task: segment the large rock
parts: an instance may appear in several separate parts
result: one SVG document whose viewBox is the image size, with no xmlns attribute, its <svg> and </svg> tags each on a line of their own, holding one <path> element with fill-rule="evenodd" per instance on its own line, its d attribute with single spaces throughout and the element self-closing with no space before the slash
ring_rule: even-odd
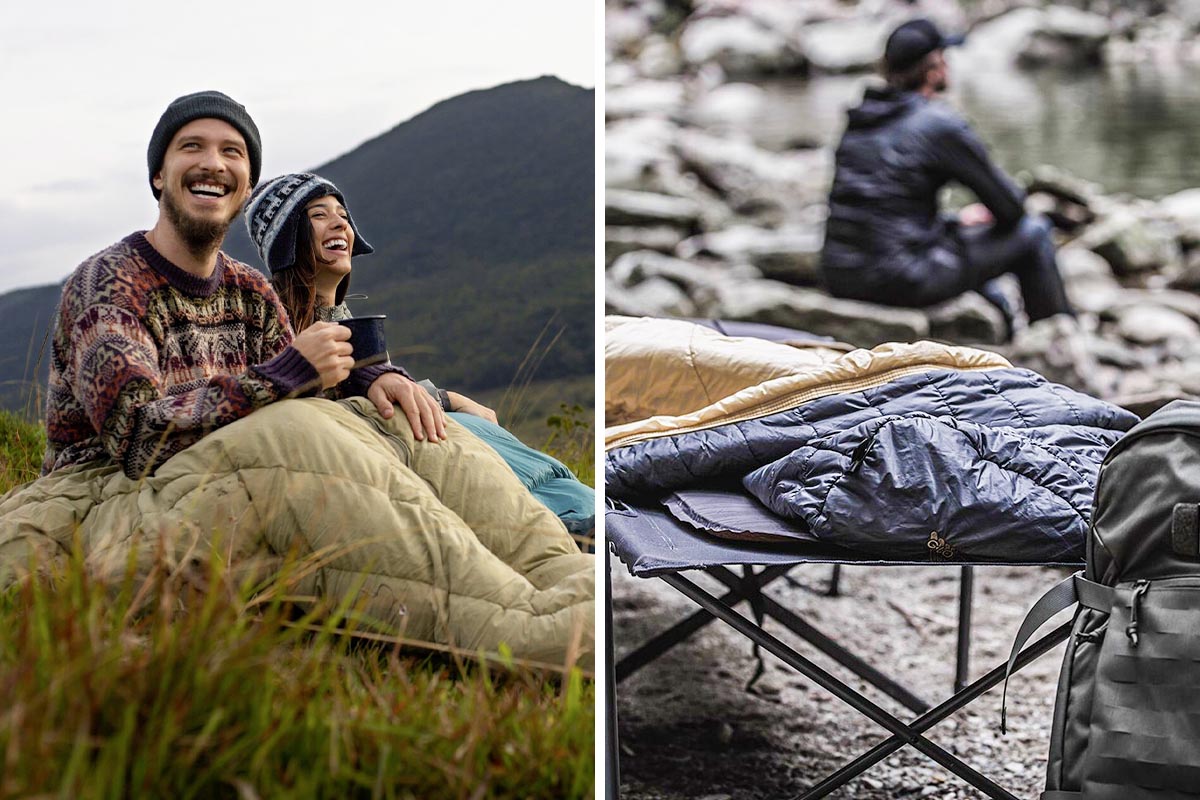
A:
<svg viewBox="0 0 1200 800">
<path fill-rule="evenodd" d="M 1043 192 L 1068 201 L 1088 207 L 1103 195 L 1103 188 L 1098 184 L 1088 181 L 1054 165 L 1041 164 L 1019 175 L 1030 193 Z"/>
<path fill-rule="evenodd" d="M 1162 343 L 1173 339 L 1191 339 L 1200 338 L 1200 328 L 1194 320 L 1182 313 L 1156 304 L 1143 303 L 1125 308 L 1118 311 L 1117 331 L 1123 338 L 1136 344 L 1147 345 Z"/>
<path fill-rule="evenodd" d="M 1043 21 L 1042 10 L 1029 7 L 1014 9 L 977 25 L 971 30 L 967 40 L 959 55 L 965 61 L 985 71 L 1006 67 L 1015 63 L 1020 53 Z"/>
<path fill-rule="evenodd" d="M 1193 293 L 1170 290 L 1151 290 L 1125 289 L 1113 300 L 1112 307 L 1117 310 L 1137 305 L 1149 305 L 1160 306 L 1184 315 L 1200 324 L 1200 297 Z"/>
<path fill-rule="evenodd" d="M 869 347 L 888 341 L 912 341 L 929 337 L 929 322 L 921 312 L 833 298 L 821 291 L 791 286 L 780 282 L 763 280 L 723 283 L 718 288 L 714 306 L 704 310 L 707 314 L 729 319 L 779 325 L 829 336 L 858 346 Z"/>
<path fill-rule="evenodd" d="M 631 287 L 622 287 L 614 281 L 606 281 L 605 290 L 605 301 L 606 313 L 621 314 L 631 316 L 667 316 L 692 317 L 697 315 L 697 308 L 685 292 L 672 282 L 664 278 L 652 278 Z"/>
<path fill-rule="evenodd" d="M 1076 311 L 1099 315 L 1104 314 L 1117 305 L 1124 290 L 1112 277 L 1102 278 L 1078 279 L 1066 282 L 1068 300 Z"/>
<path fill-rule="evenodd" d="M 1142 393 L 1121 393 L 1110 399 L 1117 405 L 1144 419 L 1174 401 L 1197 399 L 1177 387 L 1170 386 L 1166 387 L 1156 387 Z"/>
<path fill-rule="evenodd" d="M 661 35 L 654 35 L 649 37 L 644 41 L 636 62 L 639 72 L 646 77 L 654 79 L 664 79 L 674 77 L 682 71 L 683 64 L 681 56 L 676 45 Z"/>
<path fill-rule="evenodd" d="M 1105 258 L 1117 275 L 1127 276 L 1164 269 L 1177 264 L 1180 258 L 1178 242 L 1162 224 L 1139 215 L 1127 208 L 1116 208 L 1102 218 L 1079 238 L 1082 244 Z"/>
<path fill-rule="evenodd" d="M 679 113 L 685 105 L 686 93 L 684 85 L 676 81 L 653 81 L 647 80 L 627 86 L 611 89 L 605 93 L 605 105 L 606 117 L 610 119 L 653 114 L 670 115 Z"/>
<path fill-rule="evenodd" d="M 686 198 L 694 202 L 699 209 L 699 230 L 703 231 L 720 229 L 729 226 L 737 216 L 725 198 L 720 197 L 711 187 L 707 185 L 693 171 L 685 170 L 683 162 L 674 162 L 669 165 L 651 170 L 644 178 L 645 189 L 650 192 Z"/>
<path fill-rule="evenodd" d="M 1024 66 L 1040 66 L 1049 65 L 1075 67 L 1099 64 L 1102 60 L 1104 46 L 1111 33 L 1111 26 L 1105 17 L 1063 5 L 1056 5 L 1045 8 L 1039 26 L 1032 31 L 1018 53 L 1018 63 Z"/>
<path fill-rule="evenodd" d="M 1109 263 L 1097 253 L 1079 246 L 1067 246 L 1057 251 L 1057 262 L 1064 279 L 1068 284 L 1075 281 L 1110 281 L 1116 283 Z"/>
<path fill-rule="evenodd" d="M 1200 361 L 1175 362 L 1162 365 L 1155 370 L 1156 377 L 1160 377 L 1164 383 L 1174 384 L 1189 395 L 1193 396 L 1200 395 Z"/>
<path fill-rule="evenodd" d="M 761 113 L 766 103 L 766 91 L 752 83 L 736 82 L 722 84 L 697 98 L 690 107 L 692 118 L 700 121 L 719 124 L 730 123 L 742 126 Z"/>
<path fill-rule="evenodd" d="M 1021 6 L 980 24 L 971 31 L 962 55 L 974 66 L 989 69 L 1016 63 L 1026 67 L 1036 67 L 1052 65 L 1077 66 L 1099 63 L 1103 59 L 1104 46 L 1111 33 L 1111 26 L 1104 17 L 1062 5 L 1054 5 L 1044 9 Z"/>
<path fill-rule="evenodd" d="M 976 344 L 1001 344 L 1005 342 L 1007 331 L 1003 316 L 999 309 L 975 292 L 969 292 L 924 310 L 929 321 L 931 337 L 951 343 Z"/>
<path fill-rule="evenodd" d="M 605 230 L 605 257 L 607 266 L 626 253 L 643 250 L 649 250 L 670 253 L 683 241 L 683 233 L 675 228 L 663 226 L 646 228 L 642 227 L 623 227 L 607 226 Z"/>
<path fill-rule="evenodd" d="M 608 53 L 616 55 L 625 55 L 634 51 L 651 31 L 652 27 L 650 19 L 636 7 L 628 8 L 609 3 L 605 3 L 604 34 Z"/>
<path fill-rule="evenodd" d="M 725 273 L 719 268 L 707 267 L 652 251 L 638 251 L 626 254 L 617 259 L 609 269 L 607 275 L 610 280 L 623 287 L 632 287 L 651 280 L 668 280 L 690 296 L 704 289 L 711 289 L 723 279 Z"/>
<path fill-rule="evenodd" d="M 828 73 L 843 73 L 869 71 L 874 70 L 882 57 L 886 38 L 897 23 L 892 19 L 857 18 L 857 19 L 834 20 L 811 25 L 805 28 L 802 35 L 803 53 L 812 67 Z"/>
<path fill-rule="evenodd" d="M 846 8 L 836 0 L 805 0 L 801 3 L 794 0 L 755 0 L 751 3 L 735 0 L 729 5 L 728 10 L 750 17 L 766 28 L 778 32 L 790 41 L 797 41 L 802 35 L 804 29 L 812 23 L 846 17 Z M 701 3 L 702 8 L 709 3 Z"/>
<path fill-rule="evenodd" d="M 818 269 L 824 232 L 818 227 L 790 227 L 779 229 L 766 229 L 754 226 L 742 225 L 689 238 L 680 243 L 676 253 L 683 258 L 691 258 L 697 255 L 711 255 L 729 262 L 754 264 L 766 277 L 797 285 L 813 285 L 819 281 Z"/>
<path fill-rule="evenodd" d="M 1133 348 L 1122 340 L 1099 336 L 1090 340 L 1089 349 L 1099 362 L 1111 365 L 1124 370 L 1142 370 L 1152 367 L 1156 362 L 1155 355 L 1142 348 Z"/>
<path fill-rule="evenodd" d="M 1171 288 L 1200 291 L 1200 247 L 1194 247 L 1186 253 L 1182 261 L 1181 270 L 1170 283 Z"/>
<path fill-rule="evenodd" d="M 674 143 L 679 127 L 669 120 L 656 117 L 637 117 L 613 122 L 605 127 L 605 182 L 611 188 L 649 190 L 652 176 L 665 170 L 678 167 L 678 159 L 674 152 Z"/>
<path fill-rule="evenodd" d="M 689 21 L 678 40 L 684 61 L 695 66 L 713 63 L 718 65 L 730 76 L 750 76 L 767 73 L 783 73 L 799 71 L 804 67 L 804 56 L 779 32 L 763 25 L 748 16 L 735 15 L 720 17 L 706 17 Z"/>
<path fill-rule="evenodd" d="M 700 216 L 699 204 L 690 199 L 646 192 L 612 189 L 608 189 L 605 194 L 605 219 L 607 225 L 622 226 L 667 226 L 688 230 L 695 228 Z"/>
<path fill-rule="evenodd" d="M 827 151 L 794 151 L 779 153 L 764 150 L 746 139 L 717 137 L 701 131 L 681 130 L 676 140 L 676 149 L 686 168 L 698 175 L 702 182 L 718 191 L 731 208 L 746 216 L 754 215 L 765 207 L 775 209 L 778 221 L 782 222 L 808 205 L 825 202 L 832 177 L 832 154 Z"/>
<path fill-rule="evenodd" d="M 1058 316 L 1033 322 L 1016 333 L 1012 344 L 1001 349 L 1014 365 L 1034 370 L 1053 382 L 1063 384 L 1100 397 L 1115 384 L 1120 371 L 1107 367 L 1101 368 L 1095 357 L 1094 345 L 1098 338 L 1081 327 Z"/>
<path fill-rule="evenodd" d="M 1159 207 L 1163 214 L 1168 219 L 1177 227 L 1180 238 L 1185 244 L 1193 246 L 1200 244 L 1200 188 L 1191 188 L 1163 198 L 1160 202 Z"/>
</svg>

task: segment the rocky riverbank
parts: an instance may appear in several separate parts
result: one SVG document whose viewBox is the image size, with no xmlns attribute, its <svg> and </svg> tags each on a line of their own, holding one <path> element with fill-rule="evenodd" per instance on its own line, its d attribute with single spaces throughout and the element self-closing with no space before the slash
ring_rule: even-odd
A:
<svg viewBox="0 0 1200 800">
<path fill-rule="evenodd" d="M 1044 358 L 1049 340 L 1026 336 L 1017 350 L 1003 344 L 1003 322 L 994 307 L 972 294 L 927 310 L 898 309 L 833 299 L 818 287 L 817 268 L 833 162 L 830 149 L 798 136 L 782 149 L 763 148 L 738 120 L 752 117 L 764 97 L 754 81 L 766 75 L 862 71 L 877 62 L 887 30 L 916 12 L 932 16 L 949 29 L 971 30 L 964 59 L 1001 61 L 1016 70 L 1068 64 L 1086 68 L 1103 60 L 1191 56 L 1200 14 L 1164 2 L 1167 13 L 1133 18 L 1125 9 L 1102 15 L 1063 6 L 1007 8 L 1003 3 L 806 2 L 762 1 L 754 3 L 710 2 L 687 6 L 669 3 L 609 4 L 606 32 L 608 43 L 606 135 L 606 307 L 616 313 L 723 318 L 764 322 L 809 330 L 865 347 L 884 341 L 929 338 L 987 346 L 1065 383 L 1074 379 Z M 1060 262 L 1072 301 L 1081 311 L 1089 347 L 1100 364 L 1095 383 L 1109 397 L 1143 414 L 1176 397 L 1200 396 L 1200 269 L 1200 188 L 1154 200 L 1117 195 L 1051 167 L 1039 167 L 1018 175 L 1030 191 L 1030 209 L 1052 215 L 1060 225 Z"/>
</svg>

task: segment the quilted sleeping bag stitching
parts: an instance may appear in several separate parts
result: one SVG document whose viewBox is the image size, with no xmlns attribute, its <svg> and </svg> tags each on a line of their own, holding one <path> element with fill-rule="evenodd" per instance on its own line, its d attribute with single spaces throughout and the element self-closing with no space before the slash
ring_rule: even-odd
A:
<svg viewBox="0 0 1200 800">
<path fill-rule="evenodd" d="M 505 642 L 518 658 L 561 664 L 576 641 L 582 649 L 581 664 L 590 665 L 593 644 L 594 558 L 581 552 L 555 515 L 536 501 L 496 453 L 456 423 L 447 424 L 448 442 L 416 442 L 402 414 L 385 421 L 364 398 L 333 402 L 318 398 L 277 402 L 215 432 L 167 461 L 145 481 L 131 481 L 112 465 L 64 469 L 11 491 L 0 502 L 0 582 L 26 568 L 32 551 L 52 557 L 67 551 L 77 528 L 90 569 L 101 575 L 121 575 L 133 550 L 141 574 L 148 570 L 154 544 L 162 535 L 170 558 L 182 558 L 197 541 L 203 546 L 217 538 L 234 563 L 260 553 L 334 552 L 331 563 L 296 587 L 298 595 L 320 591 L 336 601 L 355 591 L 379 629 L 417 639 L 493 651 Z"/>
</svg>

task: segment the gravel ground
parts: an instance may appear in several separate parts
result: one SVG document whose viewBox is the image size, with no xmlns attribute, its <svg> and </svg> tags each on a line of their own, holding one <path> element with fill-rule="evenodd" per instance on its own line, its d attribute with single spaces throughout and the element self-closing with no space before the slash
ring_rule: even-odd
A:
<svg viewBox="0 0 1200 800">
<path fill-rule="evenodd" d="M 756 669 L 749 643 L 724 623 L 714 622 L 688 641 L 628 678 L 617 688 L 621 759 L 622 797 L 638 800 L 685 797 L 706 800 L 794 797 L 842 763 L 886 737 L 885 731 L 765 652 L 766 672 L 750 692 L 743 687 Z M 944 567 L 894 568 L 847 567 L 842 569 L 841 597 L 828 598 L 777 579 L 768 589 L 779 601 L 934 704 L 948 696 L 953 682 L 959 570 Z M 928 732 L 930 738 L 1020 797 L 1036 798 L 1042 788 L 1056 683 L 1063 650 L 1061 645 L 1014 677 L 1010 688 L 1007 736 L 999 734 L 999 686 Z M 1067 572 L 1045 568 L 976 568 L 971 676 L 977 678 L 1005 659 L 1026 608 Z M 662 580 L 633 578 L 614 560 L 612 597 L 617 658 L 697 608 Z M 983 797 L 981 793 L 907 746 L 831 796 L 837 798 L 933 797 L 948 800 Z M 766 629 L 861 690 L 863 682 L 769 620 Z M 823 586 L 831 568 L 816 565 L 797 568 L 790 574 L 800 581 Z M 872 687 L 867 695 L 905 721 L 914 715 Z M 696 581 L 715 592 L 719 584 L 700 574 Z"/>
</svg>

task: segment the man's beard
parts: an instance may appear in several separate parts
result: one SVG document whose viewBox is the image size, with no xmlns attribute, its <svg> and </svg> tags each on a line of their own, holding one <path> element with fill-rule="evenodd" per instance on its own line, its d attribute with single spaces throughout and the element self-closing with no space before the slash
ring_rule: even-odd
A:
<svg viewBox="0 0 1200 800">
<path fill-rule="evenodd" d="M 191 255 L 199 259 L 203 259 L 219 248 L 229 228 L 240 212 L 237 208 L 228 219 L 214 221 L 190 216 L 176 201 L 174 191 L 165 187 L 162 194 L 162 207 L 167 219 L 179 235 Z"/>
</svg>

